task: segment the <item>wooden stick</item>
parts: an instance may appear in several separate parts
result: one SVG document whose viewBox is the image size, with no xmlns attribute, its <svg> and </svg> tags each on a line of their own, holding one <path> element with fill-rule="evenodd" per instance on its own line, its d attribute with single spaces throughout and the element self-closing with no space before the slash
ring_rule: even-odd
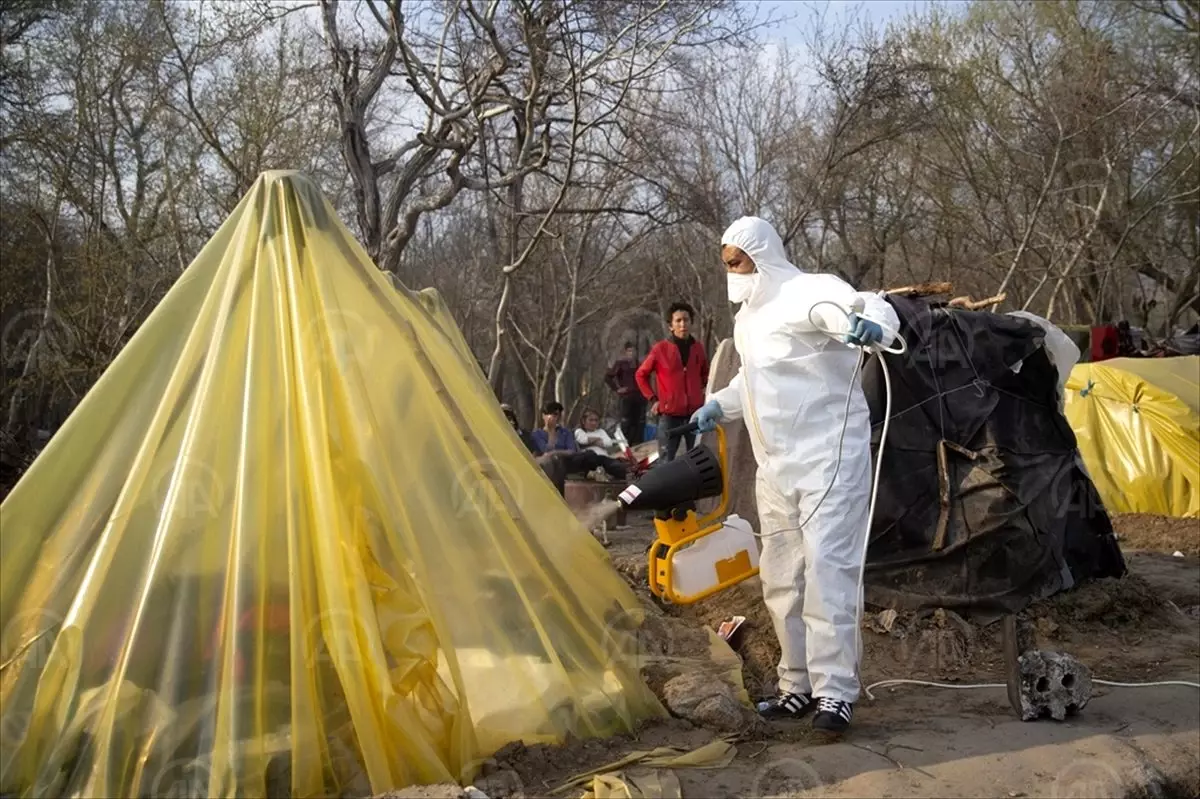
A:
<svg viewBox="0 0 1200 799">
<path fill-rule="evenodd" d="M 948 282 L 928 282 L 884 290 L 886 294 L 905 296 L 926 296 L 952 293 L 954 289 L 952 284 Z"/>
<path fill-rule="evenodd" d="M 960 307 L 969 310 L 978 310 L 987 306 L 996 305 L 1002 302 L 1006 299 L 1007 294 L 1003 292 L 979 301 L 973 301 L 969 295 L 960 296 L 950 300 L 947 304 L 953 307 Z"/>
</svg>

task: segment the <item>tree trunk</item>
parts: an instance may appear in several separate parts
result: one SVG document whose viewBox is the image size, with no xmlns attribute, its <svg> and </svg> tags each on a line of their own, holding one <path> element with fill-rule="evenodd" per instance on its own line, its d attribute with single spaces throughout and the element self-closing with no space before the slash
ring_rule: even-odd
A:
<svg viewBox="0 0 1200 799">
<path fill-rule="evenodd" d="M 10 399 L 4 430 L 6 437 L 13 437 L 19 414 L 27 394 L 28 383 L 37 365 L 39 352 L 45 347 L 47 331 L 54 317 L 53 308 L 54 295 L 53 288 L 54 281 L 55 237 L 54 231 L 57 226 L 57 215 L 55 221 L 45 232 L 47 243 L 47 251 L 45 267 L 45 288 L 42 313 L 40 317 L 37 335 L 26 354 L 20 377 Z"/>
<path fill-rule="evenodd" d="M 1042 187 L 1028 220 L 1021 240 L 1011 262 L 1008 270 L 995 293 L 997 295 L 1004 293 L 1018 266 L 1031 238 L 1042 208 L 1044 205 L 1056 174 L 1065 137 L 1060 129 L 1058 140 L 1055 147 L 1050 166 L 1044 179 Z M 992 307 L 993 312 L 999 303 Z"/>
</svg>

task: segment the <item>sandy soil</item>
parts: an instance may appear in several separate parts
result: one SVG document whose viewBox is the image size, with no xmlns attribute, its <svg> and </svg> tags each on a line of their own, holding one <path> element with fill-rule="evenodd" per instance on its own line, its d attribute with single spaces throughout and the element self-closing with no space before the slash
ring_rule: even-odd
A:
<svg viewBox="0 0 1200 799">
<path fill-rule="evenodd" d="M 1001 689 L 951 690 L 905 685 L 878 688 L 858 705 L 852 735 L 832 745 L 815 740 L 807 724 L 748 724 L 735 734 L 739 755 L 729 767 L 713 771 L 677 770 L 684 796 L 1131 796 L 1155 784 L 1163 795 L 1195 795 L 1200 789 L 1200 716 L 1195 689 L 1176 686 L 1135 689 L 1096 687 L 1091 704 L 1068 722 L 1019 722 Z M 1099 581 L 1034 606 L 1020 616 L 1022 627 L 1039 648 L 1064 650 L 1078 657 L 1100 679 L 1135 682 L 1177 679 L 1196 681 L 1200 666 L 1200 558 L 1183 546 L 1197 538 L 1196 523 L 1123 516 L 1117 521 L 1130 572 L 1122 579 Z M 662 607 L 648 597 L 644 551 L 653 535 L 648 521 L 633 519 L 630 529 L 611 532 L 613 565 L 631 582 L 652 612 L 644 647 L 651 653 L 643 672 L 656 692 L 675 674 L 703 666 L 707 635 L 702 631 L 737 613 L 748 618 L 734 642 L 748 693 L 754 698 L 771 693 L 778 647 L 755 580 L 688 608 Z M 978 628 L 953 614 L 933 613 L 887 619 L 872 615 L 864 622 L 864 676 L 868 684 L 895 677 L 953 683 L 1004 682 L 997 624 Z M 476 784 L 489 796 L 540 796 L 564 780 L 617 759 L 630 751 L 664 745 L 698 747 L 721 733 L 675 718 L 646 726 L 636 734 L 554 747 L 513 745 L 496 754 L 487 775 Z M 1190 554 L 1180 559 L 1169 553 L 1182 549 Z"/>
<path fill-rule="evenodd" d="M 1142 550 L 1170 553 L 1178 551 L 1191 556 L 1200 556 L 1200 519 L 1187 519 L 1141 514 L 1120 514 L 1111 518 L 1123 551 Z"/>
</svg>

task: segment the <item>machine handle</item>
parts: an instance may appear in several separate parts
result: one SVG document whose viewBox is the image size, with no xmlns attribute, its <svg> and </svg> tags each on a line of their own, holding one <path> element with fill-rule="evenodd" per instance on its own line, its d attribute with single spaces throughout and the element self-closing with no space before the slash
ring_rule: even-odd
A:
<svg viewBox="0 0 1200 799">
<path fill-rule="evenodd" d="M 719 504 L 711 513 L 700 519 L 698 523 L 702 528 L 723 518 L 729 506 L 729 482 L 728 453 L 725 429 L 722 425 L 718 425 L 715 429 L 718 447 L 718 461 L 720 465 L 722 480 L 722 490 Z M 691 423 L 695 425 L 699 423 Z"/>
<path fill-rule="evenodd" d="M 725 430 L 722 425 L 718 424 L 715 429 L 718 447 L 718 461 L 720 465 L 722 476 L 722 491 L 719 505 L 709 514 L 699 520 L 699 524 L 703 527 L 724 517 L 729 504 L 729 487 L 728 456 Z M 679 427 L 673 428 L 668 431 L 667 435 L 684 435 L 690 432 L 698 432 L 699 426 L 699 421 L 691 421 Z"/>
<path fill-rule="evenodd" d="M 672 436 L 677 435 L 682 436 L 693 432 L 697 432 L 699 428 L 699 421 L 691 421 L 681 426 L 667 430 L 667 435 Z"/>
</svg>

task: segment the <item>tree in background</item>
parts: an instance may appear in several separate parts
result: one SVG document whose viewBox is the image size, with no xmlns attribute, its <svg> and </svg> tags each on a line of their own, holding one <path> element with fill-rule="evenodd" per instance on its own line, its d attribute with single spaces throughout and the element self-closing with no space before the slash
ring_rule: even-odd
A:
<svg viewBox="0 0 1200 799">
<path fill-rule="evenodd" d="M 819 16 L 783 22 L 801 33 L 795 47 L 766 46 L 752 5 L 712 0 L 555 0 L 331 3 L 303 4 L 90 0 L 22 1 L 0 6 L 0 191 L 4 216 L 0 316 L 5 381 L 0 391 L 5 454 L 18 470 L 38 439 L 61 423 L 261 171 L 299 168 L 314 176 L 381 267 L 412 288 L 438 287 L 495 389 L 529 424 L 544 399 L 604 407 L 603 372 L 622 340 L 659 338 L 666 304 L 683 299 L 698 309 L 698 334 L 710 349 L 732 329 L 717 252 L 719 232 L 738 214 L 762 214 L 785 233 L 793 260 L 804 268 L 832 271 L 867 290 L 938 278 L 979 297 L 1007 292 L 998 310 L 1024 308 L 1066 325 L 1126 320 L 1162 334 L 1200 318 L 1200 4 L 1195 0 L 1012 2 L 927 7 L 880 30 Z"/>
</svg>

